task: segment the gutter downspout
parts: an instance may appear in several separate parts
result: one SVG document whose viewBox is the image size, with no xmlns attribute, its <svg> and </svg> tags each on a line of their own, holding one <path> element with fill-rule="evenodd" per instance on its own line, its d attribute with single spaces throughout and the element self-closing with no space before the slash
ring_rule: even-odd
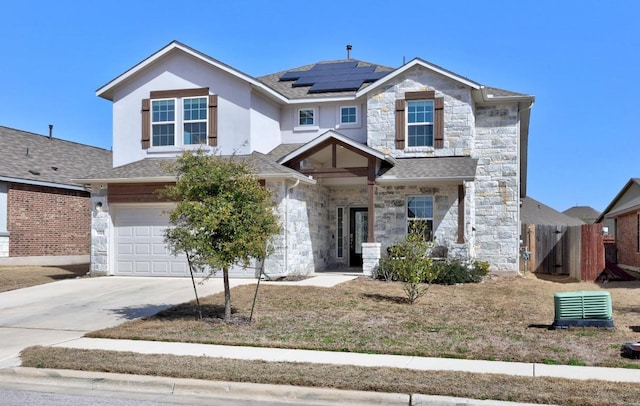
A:
<svg viewBox="0 0 640 406">
<path fill-rule="evenodd" d="M 284 223 L 285 243 L 284 250 L 285 248 L 284 257 L 284 273 L 288 275 L 288 245 L 289 237 L 288 239 L 289 229 L 288 219 L 289 205 L 289 197 L 290 191 L 299 185 L 301 179 L 297 179 L 293 185 L 287 187 L 285 182 L 286 191 L 285 194 L 285 219 Z"/>
</svg>

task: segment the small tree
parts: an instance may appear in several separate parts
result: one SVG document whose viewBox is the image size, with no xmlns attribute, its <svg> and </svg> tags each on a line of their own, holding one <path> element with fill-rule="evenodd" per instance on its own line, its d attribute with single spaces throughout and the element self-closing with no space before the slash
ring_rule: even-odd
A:
<svg viewBox="0 0 640 406">
<path fill-rule="evenodd" d="M 273 236 L 280 231 L 278 218 L 274 212 L 270 192 L 260 185 L 249 163 L 234 156 L 228 158 L 209 155 L 200 150 L 194 152 L 186 151 L 172 164 L 168 166 L 168 171 L 177 176 L 176 184 L 161 189 L 160 194 L 177 202 L 176 206 L 170 213 L 170 222 L 173 226 L 165 231 L 165 239 L 173 255 L 185 252 L 192 277 L 195 271 L 208 271 L 207 278 L 219 270 L 223 272 L 225 300 L 224 321 L 231 320 L 231 302 L 229 280 L 229 269 L 234 265 L 248 266 L 252 258 L 264 260 L 268 253 L 268 244 Z"/>
<path fill-rule="evenodd" d="M 384 266 L 390 267 L 395 278 L 403 283 L 403 289 L 407 296 L 409 303 L 412 304 L 419 298 L 426 294 L 431 284 L 438 276 L 438 268 L 434 267 L 433 260 L 429 255 L 429 251 L 433 247 L 433 243 L 427 240 L 428 230 L 421 230 L 418 223 L 414 223 L 407 236 L 399 242 L 389 248 L 389 256 L 384 262 Z"/>
</svg>

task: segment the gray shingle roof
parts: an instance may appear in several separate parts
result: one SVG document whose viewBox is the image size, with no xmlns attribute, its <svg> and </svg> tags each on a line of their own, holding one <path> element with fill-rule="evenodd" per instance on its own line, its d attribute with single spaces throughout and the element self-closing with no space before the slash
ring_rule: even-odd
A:
<svg viewBox="0 0 640 406">
<path fill-rule="evenodd" d="M 357 91 L 348 91 L 313 93 L 308 93 L 309 86 L 293 87 L 293 81 L 280 81 L 280 77 L 287 72 L 292 71 L 305 71 L 311 69 L 315 64 L 311 64 L 259 77 L 257 79 L 267 86 L 288 98 L 296 99 L 301 98 L 320 98 L 346 96 L 354 96 Z M 376 66 L 375 72 L 390 72 L 395 69 L 363 61 L 351 59 L 352 60 L 322 61 L 317 63 L 324 63 L 347 62 L 347 61 L 358 62 L 358 66 Z M 366 87 L 371 83 L 364 83 L 358 90 Z"/>
<path fill-rule="evenodd" d="M 526 197 L 522 200 L 522 204 L 520 212 L 520 219 L 523 224 L 552 225 L 565 225 L 572 226 L 585 224 L 585 222 L 577 218 L 572 217 L 558 211 L 530 197 Z"/>
<path fill-rule="evenodd" d="M 72 186 L 81 186 L 72 180 L 83 177 L 95 171 L 102 171 L 110 169 L 112 164 L 112 155 L 111 151 L 100 148 L 36 134 L 0 126 L 0 177 L 22 180 L 27 184 L 33 181 Z"/>
<path fill-rule="evenodd" d="M 428 158 L 397 158 L 397 164 L 386 172 L 377 180 L 381 181 L 406 180 L 414 178 L 434 180 L 443 179 L 459 179 L 472 180 L 475 175 L 478 160 L 470 157 L 430 157 Z"/>
<path fill-rule="evenodd" d="M 153 181 L 155 177 L 158 181 L 173 177 L 170 173 L 167 173 L 166 167 L 169 163 L 174 162 L 176 158 L 148 158 L 114 168 L 82 178 L 86 181 L 93 180 L 99 181 L 99 180 L 134 179 L 143 179 L 146 181 Z M 285 177 L 288 175 L 294 175 L 301 176 L 298 172 L 277 163 L 271 158 L 259 152 L 254 152 L 250 155 L 240 155 L 234 156 L 234 159 L 241 160 L 247 160 L 250 164 L 254 166 L 258 176 L 274 176 L 281 175 Z"/>
<path fill-rule="evenodd" d="M 574 206 L 562 212 L 568 216 L 580 219 L 586 223 L 594 223 L 601 213 L 589 206 Z"/>
</svg>

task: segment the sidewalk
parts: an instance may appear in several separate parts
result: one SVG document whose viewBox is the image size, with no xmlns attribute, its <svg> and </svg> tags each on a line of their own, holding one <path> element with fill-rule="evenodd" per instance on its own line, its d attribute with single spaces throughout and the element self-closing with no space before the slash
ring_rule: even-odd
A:
<svg viewBox="0 0 640 406">
<path fill-rule="evenodd" d="M 115 351 L 127 351 L 148 354 L 165 354 L 197 356 L 247 360 L 257 360 L 277 362 L 302 362 L 373 367 L 386 367 L 422 370 L 457 371 L 463 372 L 504 374 L 516 376 L 547 377 L 586 380 L 590 379 L 619 382 L 640 382 L 640 370 L 634 369 L 557 365 L 530 363 L 434 358 L 392 355 L 286 349 L 240 346 L 231 346 L 185 343 L 87 338 L 79 338 L 55 345 L 55 347 L 86 349 L 97 349 Z"/>
</svg>

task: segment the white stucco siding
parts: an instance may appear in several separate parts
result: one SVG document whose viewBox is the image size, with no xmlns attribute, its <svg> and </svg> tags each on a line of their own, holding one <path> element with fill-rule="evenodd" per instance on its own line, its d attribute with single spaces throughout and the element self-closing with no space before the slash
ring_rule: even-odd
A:
<svg viewBox="0 0 640 406">
<path fill-rule="evenodd" d="M 398 157 L 471 155 L 474 145 L 474 136 L 475 122 L 471 92 L 470 88 L 442 75 L 433 72 L 422 67 L 415 67 L 380 89 L 371 93 L 367 102 L 368 146 Z M 436 97 L 444 97 L 444 148 L 440 149 L 426 148 L 408 148 L 401 150 L 395 149 L 395 102 L 399 99 L 404 99 L 405 92 L 419 91 L 434 90 Z"/>
<path fill-rule="evenodd" d="M 258 151 L 266 154 L 280 144 L 280 107 L 274 103 L 270 102 L 255 92 L 251 92 L 251 97 L 250 124 L 251 122 L 250 134 L 251 134 L 249 147 L 251 151 Z"/>
<path fill-rule="evenodd" d="M 367 118 L 366 105 L 364 100 L 359 100 L 355 101 L 348 101 L 324 103 L 310 103 L 287 106 L 282 109 L 281 120 L 282 143 L 305 143 L 310 141 L 329 130 L 334 130 L 356 141 L 366 144 L 367 140 Z M 297 125 L 299 109 L 310 108 L 315 109 L 317 116 L 317 120 L 315 125 L 305 129 Z M 358 120 L 356 124 L 340 125 L 340 107 L 354 106 L 357 107 Z"/>
<path fill-rule="evenodd" d="M 276 131 L 278 115 L 274 113 L 275 107 L 265 100 L 255 101 L 249 84 L 225 72 L 216 69 L 190 56 L 178 53 L 168 55 L 161 61 L 140 72 L 129 81 L 120 85 L 114 92 L 113 111 L 113 146 L 114 166 L 119 166 L 151 156 L 155 157 L 175 155 L 180 149 L 155 149 L 142 150 L 140 141 L 142 128 L 141 113 L 141 100 L 149 97 L 151 91 L 209 87 L 209 93 L 218 95 L 218 151 L 223 154 L 239 153 L 244 154 L 251 152 L 252 138 L 252 118 L 260 118 L 260 127 L 268 127 L 269 143 L 273 144 L 278 135 Z M 257 113 L 252 115 L 252 109 Z"/>
</svg>

